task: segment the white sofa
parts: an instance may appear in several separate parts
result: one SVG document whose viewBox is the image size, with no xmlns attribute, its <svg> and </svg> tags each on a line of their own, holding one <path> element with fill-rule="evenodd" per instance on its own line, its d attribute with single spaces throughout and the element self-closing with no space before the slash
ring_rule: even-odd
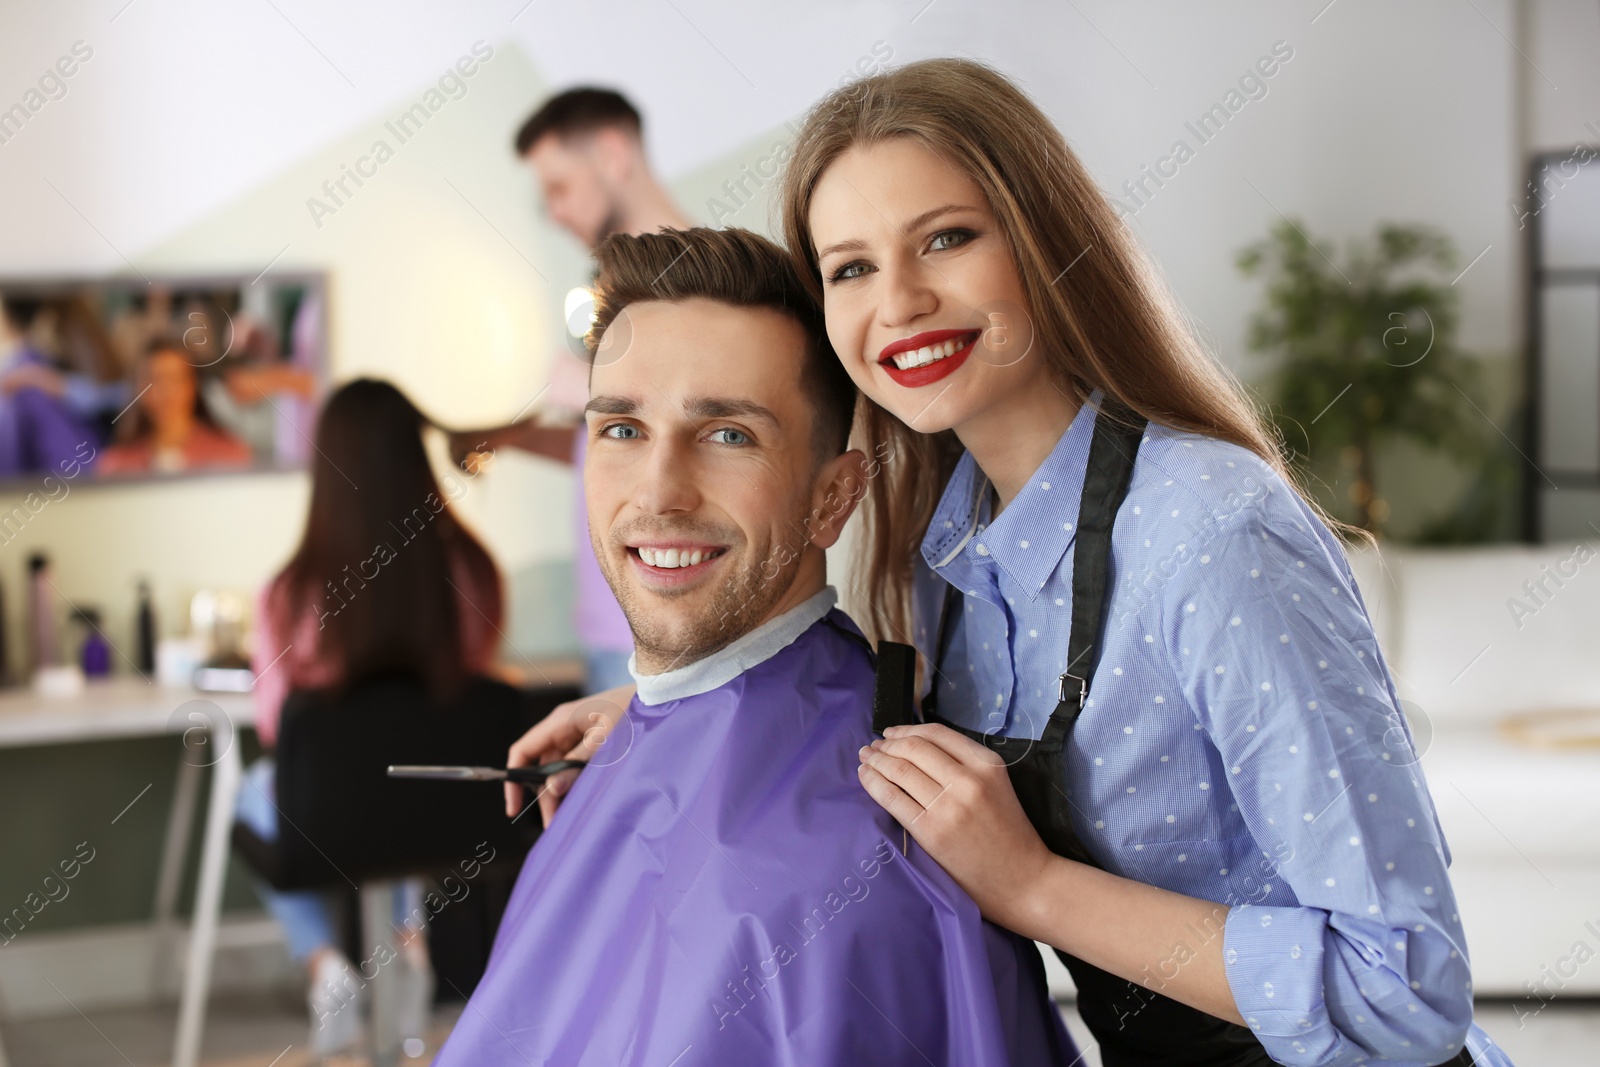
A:
<svg viewBox="0 0 1600 1067">
<path fill-rule="evenodd" d="M 1465 549 L 1386 548 L 1354 552 L 1351 561 L 1415 735 L 1424 772 L 1452 855 L 1452 878 L 1468 943 L 1477 995 L 1541 999 L 1600 993 L 1600 747 L 1542 747 L 1514 739 L 1499 727 L 1508 714 L 1600 710 L 1600 546 L 1568 543 L 1538 547 L 1505 546 Z"/>
</svg>

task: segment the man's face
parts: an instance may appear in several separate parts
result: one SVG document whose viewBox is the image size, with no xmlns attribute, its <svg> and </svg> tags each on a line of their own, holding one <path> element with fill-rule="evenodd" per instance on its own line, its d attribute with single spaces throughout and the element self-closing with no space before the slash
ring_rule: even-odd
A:
<svg viewBox="0 0 1600 1067">
<path fill-rule="evenodd" d="M 597 558 L 632 628 L 640 670 L 656 673 L 692 663 L 799 603 L 823 587 L 822 549 L 833 543 L 860 493 L 858 451 L 816 465 L 812 444 L 813 410 L 799 383 L 805 352 L 805 333 L 796 322 L 775 310 L 742 308 L 698 298 L 676 303 L 657 301 L 629 305 L 608 328 L 592 372 L 587 419 L 588 446 L 584 474 L 591 536 Z M 837 491 L 848 483 L 855 492 L 845 504 Z"/>
<path fill-rule="evenodd" d="M 523 157 L 533 169 L 540 185 L 545 211 L 549 218 L 567 230 L 586 247 L 592 249 L 614 228 L 619 210 L 612 154 L 605 142 L 615 131 L 598 131 L 593 134 L 563 138 L 552 133 L 541 137 Z"/>
</svg>

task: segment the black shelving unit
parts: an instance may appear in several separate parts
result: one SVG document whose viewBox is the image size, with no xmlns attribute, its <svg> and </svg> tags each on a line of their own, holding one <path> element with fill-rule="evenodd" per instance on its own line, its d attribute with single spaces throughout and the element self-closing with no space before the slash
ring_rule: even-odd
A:
<svg viewBox="0 0 1600 1067">
<path fill-rule="evenodd" d="M 1523 536 L 1529 543 L 1600 537 L 1600 147 L 1581 145 L 1534 155 L 1529 162 L 1522 221 L 1527 247 L 1527 328 L 1526 397 L 1523 451 L 1530 464 L 1524 470 L 1522 501 Z"/>
</svg>

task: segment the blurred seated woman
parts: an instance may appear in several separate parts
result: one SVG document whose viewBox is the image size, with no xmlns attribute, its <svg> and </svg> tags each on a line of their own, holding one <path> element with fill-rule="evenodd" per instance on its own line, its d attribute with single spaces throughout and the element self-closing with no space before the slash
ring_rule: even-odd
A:
<svg viewBox="0 0 1600 1067">
<path fill-rule="evenodd" d="M 301 542 L 286 567 L 260 592 L 253 655 L 257 731 L 269 754 L 275 745 L 282 704 L 293 689 L 339 692 L 372 677 L 411 676 L 444 703 L 472 676 L 492 671 L 502 619 L 501 575 L 485 549 L 456 519 L 430 467 L 421 437 L 427 418 L 393 384 L 360 378 L 333 392 L 317 423 L 310 508 Z M 263 885 L 258 891 L 287 932 L 292 957 L 309 968 L 313 1051 L 323 1056 L 351 1046 L 361 1038 L 359 1009 L 348 1010 L 351 963 L 338 947 L 332 898 L 322 892 L 277 892 Z M 421 1038 L 433 992 L 425 941 L 407 934 L 401 954 L 401 1036 Z M 238 817 L 266 839 L 277 839 L 278 825 L 272 757 L 268 754 L 249 768 L 239 796 Z M 412 929 L 402 918 L 421 914 L 421 884 L 408 881 L 395 900 L 396 931 Z M 404 535 L 394 523 L 420 512 L 431 517 L 424 525 L 406 521 Z M 347 581 L 360 568 L 363 582 Z"/>
<path fill-rule="evenodd" d="M 198 372 L 181 343 L 170 339 L 152 340 L 140 368 L 139 392 L 133 413 L 134 425 L 128 439 L 105 450 L 97 469 L 103 475 L 175 472 L 202 469 L 250 467 L 254 459 L 248 444 L 220 427 L 205 404 L 199 385 Z"/>
</svg>

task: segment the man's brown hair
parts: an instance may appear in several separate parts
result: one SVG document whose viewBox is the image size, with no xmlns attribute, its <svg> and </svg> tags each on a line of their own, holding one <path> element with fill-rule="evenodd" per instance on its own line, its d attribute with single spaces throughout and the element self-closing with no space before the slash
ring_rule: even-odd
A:
<svg viewBox="0 0 1600 1067">
<path fill-rule="evenodd" d="M 822 309 L 812 299 L 789 255 L 760 235 L 740 228 L 718 229 L 697 227 L 684 230 L 664 228 L 654 234 L 613 234 L 600 244 L 595 253 L 599 268 L 595 284 L 595 311 L 585 344 L 593 358 L 607 329 L 628 304 L 652 301 L 678 302 L 699 297 L 738 307 L 773 309 L 800 324 L 807 342 L 799 382 L 815 410 L 811 442 L 819 464 L 846 450 L 856 402 L 856 388 L 828 341 Z"/>
<path fill-rule="evenodd" d="M 591 133 L 599 129 L 619 128 L 637 138 L 641 135 L 642 121 L 639 112 L 626 98 L 613 90 L 591 87 L 579 87 L 553 96 L 525 121 L 515 137 L 515 149 L 518 156 L 525 156 L 541 138 L 548 134 L 554 134 L 562 138 Z"/>
</svg>

